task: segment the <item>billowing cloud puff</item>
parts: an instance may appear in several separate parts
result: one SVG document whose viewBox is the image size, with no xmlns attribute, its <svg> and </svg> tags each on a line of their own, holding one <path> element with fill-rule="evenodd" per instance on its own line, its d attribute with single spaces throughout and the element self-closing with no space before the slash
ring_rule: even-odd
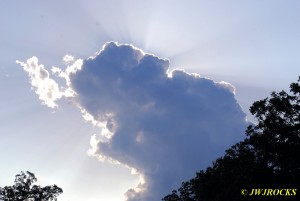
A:
<svg viewBox="0 0 300 201">
<path fill-rule="evenodd" d="M 63 94 L 59 89 L 58 85 L 53 79 L 49 78 L 49 74 L 47 70 L 45 69 L 43 65 L 39 65 L 38 63 L 38 59 L 37 57 L 33 57 L 24 62 L 17 61 L 17 63 L 21 65 L 26 72 L 28 73 L 32 87 L 35 91 L 38 96 L 39 94 L 39 99 L 46 105 L 52 108 L 56 107 L 57 106 L 55 102 L 57 100 L 61 98 Z"/>
<path fill-rule="evenodd" d="M 75 92 L 69 87 L 70 83 L 69 74 L 74 73 L 81 68 L 82 64 L 82 60 L 80 59 L 74 61 L 74 56 L 67 55 L 62 59 L 66 64 L 70 64 L 64 72 L 60 68 L 52 67 L 51 71 L 55 76 L 63 78 L 66 82 L 66 86 L 59 87 L 59 85 L 54 79 L 50 78 L 50 73 L 45 69 L 44 65 L 38 63 L 38 58 L 34 56 L 26 61 L 27 62 L 22 62 L 17 60 L 16 63 L 20 64 L 23 68 L 28 74 L 32 88 L 36 93 L 39 97 L 43 104 L 47 105 L 48 107 L 53 108 L 57 107 L 56 101 L 63 97 L 67 98 L 71 98 L 75 96 Z"/>
<path fill-rule="evenodd" d="M 214 159 L 224 153 L 224 150 L 242 138 L 246 124 L 245 117 L 234 96 L 234 87 L 228 83 L 224 82 L 216 83 L 210 79 L 202 78 L 197 74 L 190 74 L 182 70 L 170 70 L 168 61 L 143 52 L 130 45 L 121 45 L 111 42 L 106 44 L 101 51 L 94 56 L 72 67 L 68 67 L 66 71 L 54 70 L 57 74 L 66 79 L 67 87 L 77 95 L 73 98 L 86 117 L 92 120 L 102 127 L 102 133 L 100 137 L 92 136 L 91 141 L 92 148 L 90 153 L 96 156 L 113 160 L 135 169 L 141 176 L 141 183 L 135 188 L 129 190 L 126 194 L 128 201 L 148 201 L 159 200 L 173 189 L 179 187 L 181 182 L 194 176 L 195 172 L 211 164 Z M 71 62 L 75 58 L 68 56 L 65 61 Z"/>
</svg>

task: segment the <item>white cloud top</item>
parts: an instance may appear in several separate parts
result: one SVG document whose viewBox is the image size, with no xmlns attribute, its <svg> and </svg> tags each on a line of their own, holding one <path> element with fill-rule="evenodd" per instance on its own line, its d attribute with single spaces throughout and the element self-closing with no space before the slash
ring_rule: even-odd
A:
<svg viewBox="0 0 300 201">
<path fill-rule="evenodd" d="M 211 164 L 214 159 L 222 154 L 224 150 L 242 138 L 246 124 L 245 115 L 236 101 L 234 95 L 234 87 L 228 83 L 224 82 L 216 83 L 210 79 L 202 78 L 196 74 L 189 74 L 182 70 L 169 71 L 169 61 L 145 53 L 130 45 L 121 45 L 111 42 L 106 44 L 98 54 L 86 60 L 80 60 L 74 61 L 74 57 L 68 56 L 64 58 L 65 62 L 70 65 L 65 72 L 57 68 L 53 68 L 52 72 L 66 80 L 66 89 L 61 93 L 56 82 L 49 78 L 49 74 L 42 65 L 38 65 L 35 56 L 25 63 L 19 62 L 28 73 L 32 84 L 40 98 L 44 103 L 51 107 L 55 106 L 55 101 L 62 97 L 66 91 L 71 91 L 74 96 L 73 100 L 82 111 L 85 117 L 103 128 L 102 134 L 92 136 L 90 154 L 121 163 L 136 170 L 141 177 L 141 182 L 136 188 L 128 190 L 126 194 L 128 201 L 148 201 L 159 200 L 173 189 L 178 187 L 182 181 L 193 177 L 195 172 Z"/>
</svg>

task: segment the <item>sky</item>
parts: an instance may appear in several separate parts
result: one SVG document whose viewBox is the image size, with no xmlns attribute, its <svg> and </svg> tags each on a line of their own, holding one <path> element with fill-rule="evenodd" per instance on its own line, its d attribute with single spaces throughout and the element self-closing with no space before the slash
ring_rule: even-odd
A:
<svg viewBox="0 0 300 201">
<path fill-rule="evenodd" d="M 195 172 L 208 166 L 230 146 L 244 137 L 243 131 L 248 122 L 253 120 L 248 109 L 254 101 L 267 97 L 272 90 L 287 90 L 290 83 L 297 80 L 300 73 L 298 52 L 300 47 L 299 1 L 148 1 L 122 0 L 108 1 L 97 0 L 81 1 L 77 0 L 69 1 L 9 1 L 1 0 L 0 5 L 1 24 L 0 45 L 2 58 L 0 64 L 1 111 L 0 118 L 0 149 L 1 165 L 0 186 L 11 185 L 17 172 L 29 170 L 35 174 L 40 185 L 58 184 L 65 192 L 59 196 L 59 201 L 100 201 L 140 200 L 144 201 L 157 200 L 179 186 L 181 182 L 194 176 Z"/>
</svg>

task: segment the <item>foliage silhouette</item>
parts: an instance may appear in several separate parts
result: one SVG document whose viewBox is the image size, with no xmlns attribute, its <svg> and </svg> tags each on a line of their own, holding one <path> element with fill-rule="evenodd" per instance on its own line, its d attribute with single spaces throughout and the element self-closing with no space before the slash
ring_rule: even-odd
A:
<svg viewBox="0 0 300 201">
<path fill-rule="evenodd" d="M 28 171 L 26 173 L 22 172 L 21 173 L 16 175 L 14 183 L 16 183 L 12 186 L 6 186 L 2 188 L 0 186 L 0 201 L 57 201 L 56 197 L 64 191 L 59 187 L 55 185 L 49 186 L 41 187 L 38 185 L 33 185 L 33 183 L 37 181 L 37 180 L 34 174 Z"/>
<path fill-rule="evenodd" d="M 266 195 L 253 197 L 240 195 L 242 189 L 285 189 L 289 188 L 298 189 L 300 182 L 300 90 L 300 76 L 298 81 L 290 85 L 290 94 L 284 91 L 271 93 L 271 97 L 256 102 L 250 107 L 250 111 L 254 116 L 257 121 L 257 125 L 250 125 L 246 130 L 246 139 L 240 142 L 228 149 L 223 157 L 218 158 L 211 167 L 196 173 L 196 177 L 187 182 L 183 182 L 181 187 L 177 190 L 173 190 L 172 193 L 164 197 L 162 201 L 220 201 L 229 200 L 233 201 L 244 200 L 266 200 Z M 285 196 L 269 196 L 267 199 L 276 200 L 290 200 L 297 197 Z"/>
</svg>

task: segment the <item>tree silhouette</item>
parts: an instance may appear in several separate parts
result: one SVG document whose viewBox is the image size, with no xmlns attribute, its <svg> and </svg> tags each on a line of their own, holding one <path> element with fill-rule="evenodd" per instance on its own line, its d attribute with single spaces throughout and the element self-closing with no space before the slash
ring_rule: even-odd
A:
<svg viewBox="0 0 300 201">
<path fill-rule="evenodd" d="M 187 182 L 183 182 L 181 187 L 177 190 L 173 190 L 172 193 L 164 197 L 162 201 L 220 201 L 229 200 L 233 201 L 246 200 L 266 200 L 265 196 L 259 197 L 241 196 L 241 189 L 253 189 L 278 188 L 276 189 L 298 188 L 300 183 L 300 90 L 300 76 L 298 81 L 290 85 L 290 93 L 283 91 L 278 93 L 272 92 L 270 98 L 266 98 L 262 100 L 254 102 L 250 109 L 257 121 L 257 125 L 250 125 L 246 130 L 246 139 L 238 143 L 227 150 L 224 156 L 217 159 L 211 167 L 196 173 L 196 177 Z M 280 200 L 290 200 L 294 197 L 289 196 L 285 197 L 268 197 L 267 199 Z"/>
<path fill-rule="evenodd" d="M 0 186 L 0 200 L 3 201 L 57 201 L 56 197 L 63 192 L 61 188 L 55 185 L 42 187 L 38 185 L 33 185 L 33 183 L 37 181 L 37 180 L 34 174 L 28 171 L 26 173 L 22 172 L 21 173 L 16 175 L 14 183 L 16 183 L 12 186 L 6 186 L 2 188 Z"/>
<path fill-rule="evenodd" d="M 251 112 L 258 121 L 258 124 L 254 126 L 249 126 L 246 133 L 249 138 L 249 144 L 255 148 L 256 152 L 261 158 L 276 174 L 276 175 L 282 177 L 280 182 L 289 183 L 292 185 L 299 184 L 300 153 L 300 85 L 299 87 L 300 77 L 299 78 L 298 83 L 292 83 L 290 86 L 291 95 L 282 90 L 280 93 L 272 92 L 270 99 L 268 98 L 255 102 L 250 109 Z"/>
</svg>

